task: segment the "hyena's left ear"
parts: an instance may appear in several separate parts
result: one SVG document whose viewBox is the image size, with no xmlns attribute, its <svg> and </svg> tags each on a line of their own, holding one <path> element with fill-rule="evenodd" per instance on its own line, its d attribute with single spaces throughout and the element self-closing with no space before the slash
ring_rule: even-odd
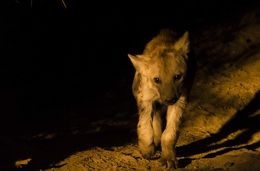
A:
<svg viewBox="0 0 260 171">
<path fill-rule="evenodd" d="M 187 30 L 180 39 L 179 37 L 179 41 L 178 39 L 174 45 L 174 48 L 181 53 L 186 56 L 190 49 L 189 33 Z"/>
<path fill-rule="evenodd" d="M 130 59 L 132 63 L 136 70 L 140 72 L 143 65 L 144 65 L 144 61 L 142 60 L 141 55 L 134 55 L 128 54 L 128 56 Z"/>
</svg>

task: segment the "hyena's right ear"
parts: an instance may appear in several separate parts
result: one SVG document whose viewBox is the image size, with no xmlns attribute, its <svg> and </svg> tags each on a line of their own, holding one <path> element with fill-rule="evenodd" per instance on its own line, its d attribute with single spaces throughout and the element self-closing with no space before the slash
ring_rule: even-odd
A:
<svg viewBox="0 0 260 171">
<path fill-rule="evenodd" d="M 144 64 L 144 62 L 142 58 L 141 59 L 141 55 L 134 55 L 128 54 L 128 56 L 130 59 L 134 67 L 137 71 L 141 71 L 141 69 Z"/>
<path fill-rule="evenodd" d="M 174 48 L 185 56 L 186 56 L 186 55 L 190 50 L 190 44 L 189 37 L 189 33 L 187 30 L 179 39 L 179 41 L 178 39 L 174 45 Z"/>
</svg>

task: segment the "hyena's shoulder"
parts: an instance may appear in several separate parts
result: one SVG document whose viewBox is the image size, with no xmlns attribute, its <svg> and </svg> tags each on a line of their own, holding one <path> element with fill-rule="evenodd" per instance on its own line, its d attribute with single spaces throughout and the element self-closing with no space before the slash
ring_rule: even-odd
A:
<svg viewBox="0 0 260 171">
<path fill-rule="evenodd" d="M 164 49 L 170 49 L 172 45 L 176 42 L 177 38 L 177 32 L 174 31 L 169 29 L 161 29 L 157 35 L 152 39 L 148 42 L 145 48 L 143 53 L 146 54 L 150 54 L 154 52 L 152 51 L 157 51 L 157 52 Z"/>
</svg>

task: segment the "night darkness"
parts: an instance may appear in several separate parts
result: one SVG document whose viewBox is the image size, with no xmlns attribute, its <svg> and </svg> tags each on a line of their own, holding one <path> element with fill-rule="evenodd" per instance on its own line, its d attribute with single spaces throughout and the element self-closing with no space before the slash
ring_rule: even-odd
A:
<svg viewBox="0 0 260 171">
<path fill-rule="evenodd" d="M 0 150 L 4 151 L 5 156 L 0 157 L 3 168 L 8 168 L 14 161 L 32 154 L 40 161 L 41 156 L 46 162 L 36 162 L 31 168 L 47 168 L 52 161 L 58 161 L 83 148 L 95 146 L 95 140 L 88 145 L 86 140 L 72 148 L 64 148 L 61 155 L 56 154 L 55 157 L 46 159 L 47 154 L 39 155 L 38 148 L 43 148 L 45 142 L 32 141 L 28 140 L 35 135 L 45 132 L 58 132 L 62 138 L 66 137 L 69 129 L 76 125 L 80 131 L 88 128 L 82 123 L 76 124 L 80 120 L 86 120 L 88 124 L 101 119 L 113 118 L 119 112 L 127 113 L 124 117 L 134 118 L 136 111 L 135 102 L 132 95 L 131 86 L 134 73 L 134 69 L 127 55 L 128 53 L 135 54 L 140 54 L 148 41 L 162 28 L 171 28 L 180 34 L 189 29 L 192 37 L 210 25 L 229 20 L 236 20 L 242 13 L 256 6 L 256 2 L 250 1 L 246 2 L 202 1 L 185 1 L 177 3 L 170 9 L 169 4 L 160 5 L 162 12 L 155 13 L 148 10 L 143 11 L 133 8 L 127 9 L 127 4 L 110 11 L 108 7 L 88 4 L 82 0 L 75 2 L 65 0 L 67 7 L 66 9 L 61 1 L 32 1 L 17 1 L 9 1 L 6 8 L 2 10 L 0 55 L 1 59 L 0 74 L 1 78 L 0 95 L 0 111 L 1 115 L 0 124 Z M 32 143 L 33 151 L 22 149 L 30 147 Z M 136 11 L 142 11 L 141 15 Z M 165 6 L 166 11 L 162 10 Z M 109 143 L 113 145 L 113 141 Z"/>
</svg>

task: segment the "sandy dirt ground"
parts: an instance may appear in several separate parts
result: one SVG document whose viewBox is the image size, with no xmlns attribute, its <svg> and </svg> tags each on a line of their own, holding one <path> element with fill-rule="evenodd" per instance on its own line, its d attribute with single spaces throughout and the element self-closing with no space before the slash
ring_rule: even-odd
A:
<svg viewBox="0 0 260 171">
<path fill-rule="evenodd" d="M 209 25 L 196 30 L 194 37 L 194 51 L 198 61 L 198 68 L 194 85 L 191 92 L 190 101 L 185 113 L 179 139 L 177 145 L 177 154 L 179 162 L 178 170 L 232 170 L 237 171 L 248 170 L 255 171 L 260 170 L 260 50 L 260 33 L 259 10 L 252 10 L 231 21 L 229 20 L 222 21 L 217 24 Z M 157 151 L 151 160 L 143 159 L 136 145 L 136 124 L 137 120 L 136 113 L 129 114 L 132 110 L 127 111 L 124 107 L 127 106 L 128 101 L 121 101 L 116 105 L 121 106 L 121 112 L 119 112 L 109 119 L 103 119 L 89 123 L 83 127 L 85 123 L 84 119 L 78 120 L 71 124 L 67 138 L 57 140 L 56 147 L 60 149 L 55 151 L 55 148 L 49 149 L 43 149 L 47 151 L 52 150 L 56 153 L 48 159 L 56 158 L 55 155 L 67 154 L 62 160 L 54 160 L 50 162 L 48 167 L 36 168 L 40 170 L 57 171 L 114 170 L 165 170 L 165 168 L 160 162 L 160 151 Z M 41 158 L 28 157 L 18 160 L 17 166 L 29 170 L 30 163 L 37 162 L 39 166 L 46 161 L 41 161 Z M 37 139 L 43 139 L 46 141 L 55 137 L 55 134 L 47 134 L 45 135 L 38 135 Z M 74 148 L 76 141 L 86 145 L 80 146 Z M 72 152 L 63 152 L 69 149 L 73 146 Z"/>
</svg>

